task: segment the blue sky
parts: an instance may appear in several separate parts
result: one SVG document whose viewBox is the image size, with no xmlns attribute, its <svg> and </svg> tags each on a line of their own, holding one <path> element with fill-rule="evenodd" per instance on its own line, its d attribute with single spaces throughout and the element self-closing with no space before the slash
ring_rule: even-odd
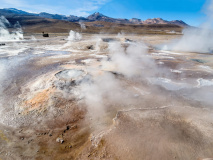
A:
<svg viewBox="0 0 213 160">
<path fill-rule="evenodd" d="M 150 18 L 157 18 L 159 17 L 168 20 L 182 20 L 191 25 L 197 26 L 202 23 L 205 17 L 203 6 L 207 0 L 0 0 L 1 4 L 1 8 L 15 8 L 27 11 L 36 13 L 43 12 L 55 13 L 67 15 L 87 16 L 95 12 L 100 12 L 108 16 L 116 18 L 128 18 L 126 19 L 135 18 L 139 18 L 143 20 Z"/>
</svg>

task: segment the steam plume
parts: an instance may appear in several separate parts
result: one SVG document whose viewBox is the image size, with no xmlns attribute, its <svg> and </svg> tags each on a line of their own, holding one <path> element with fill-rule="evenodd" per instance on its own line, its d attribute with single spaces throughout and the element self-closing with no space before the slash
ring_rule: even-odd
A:
<svg viewBox="0 0 213 160">
<path fill-rule="evenodd" d="M 193 52 L 208 53 L 212 53 L 213 51 L 213 32 L 212 28 L 213 20 L 213 2 L 212 0 L 205 6 L 209 6 L 204 10 L 206 10 L 206 14 L 207 18 L 206 22 L 201 25 L 200 28 L 188 28 L 183 31 L 183 36 L 180 40 L 176 40 L 169 44 L 163 45 L 161 48 L 164 50 L 170 50 L 188 52 Z"/>
<path fill-rule="evenodd" d="M 8 29 L 7 30 L 7 26 L 11 26 L 8 20 L 3 16 L 1 16 L 0 19 L 0 41 L 11 41 L 16 40 L 14 41 L 21 40 L 25 37 L 23 37 L 23 32 L 19 23 L 17 22 L 14 26 L 14 30 L 10 33 Z"/>
</svg>

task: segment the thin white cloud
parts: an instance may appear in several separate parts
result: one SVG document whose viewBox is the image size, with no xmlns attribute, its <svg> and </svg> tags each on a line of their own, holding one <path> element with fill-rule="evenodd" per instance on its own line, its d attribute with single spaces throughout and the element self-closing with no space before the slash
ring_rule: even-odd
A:
<svg viewBox="0 0 213 160">
<path fill-rule="evenodd" d="M 91 12 L 95 12 L 96 10 L 100 8 L 111 0 L 77 0 L 79 1 L 73 0 L 64 0 L 63 3 L 60 3 L 59 1 L 55 3 L 51 3 L 51 0 L 44 1 L 47 3 L 40 3 L 36 4 L 29 0 L 1 0 L 1 8 L 15 8 L 30 12 L 36 13 L 43 12 L 54 13 L 70 15 L 84 16 L 82 17 L 88 16 Z"/>
<path fill-rule="evenodd" d="M 71 15 L 79 16 L 84 17 L 88 16 L 89 14 L 89 12 L 84 10 L 85 9 L 75 9 L 77 10 L 72 10 L 70 14 Z"/>
<path fill-rule="evenodd" d="M 111 0 L 93 0 L 89 1 L 85 0 L 80 0 L 79 3 L 79 7 L 75 9 L 71 9 L 71 13 L 72 15 L 83 16 L 83 17 L 87 16 L 92 12 L 96 11 L 97 10 L 104 5 L 110 1 Z"/>
<path fill-rule="evenodd" d="M 57 6 L 45 5 L 41 4 L 33 5 L 29 3 L 31 1 L 21 0 L 2 0 L 1 4 L 1 8 L 15 8 L 20 9 L 25 11 L 34 13 L 45 12 L 53 13 L 57 11 L 60 11 L 62 8 L 59 6 L 55 7 Z"/>
<path fill-rule="evenodd" d="M 1 7 L 6 8 L 23 7 L 21 6 L 23 6 L 25 2 L 22 0 L 1 0 L 2 2 L 1 3 Z"/>
</svg>

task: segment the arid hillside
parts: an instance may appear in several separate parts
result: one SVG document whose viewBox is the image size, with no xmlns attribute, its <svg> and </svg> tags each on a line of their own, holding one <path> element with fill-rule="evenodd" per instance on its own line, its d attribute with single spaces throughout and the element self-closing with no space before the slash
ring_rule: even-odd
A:
<svg viewBox="0 0 213 160">
<path fill-rule="evenodd" d="M 89 33 L 93 33 L 113 34 L 122 33 L 141 34 L 172 34 L 172 32 L 177 32 L 180 34 L 182 31 L 183 27 L 173 24 L 124 24 L 116 23 L 101 21 L 88 22 L 82 23 L 85 25 L 86 29 L 82 29 L 80 24 L 77 22 L 72 22 L 61 20 L 51 19 L 28 15 L 15 15 L 11 16 L 8 16 L 7 18 L 9 22 L 13 25 L 18 21 L 23 28 L 24 33 L 39 33 L 43 32 L 54 33 L 69 33 L 70 30 L 74 30 L 78 32 Z"/>
</svg>

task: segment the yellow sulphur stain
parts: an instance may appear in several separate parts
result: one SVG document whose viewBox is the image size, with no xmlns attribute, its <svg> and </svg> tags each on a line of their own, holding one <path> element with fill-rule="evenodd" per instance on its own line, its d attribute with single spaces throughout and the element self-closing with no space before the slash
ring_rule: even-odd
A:
<svg viewBox="0 0 213 160">
<path fill-rule="evenodd" d="M 3 141 L 9 142 L 9 140 L 0 129 L 0 139 L 5 140 Z M 1 160 L 1 159 L 0 158 L 0 160 Z"/>
</svg>

